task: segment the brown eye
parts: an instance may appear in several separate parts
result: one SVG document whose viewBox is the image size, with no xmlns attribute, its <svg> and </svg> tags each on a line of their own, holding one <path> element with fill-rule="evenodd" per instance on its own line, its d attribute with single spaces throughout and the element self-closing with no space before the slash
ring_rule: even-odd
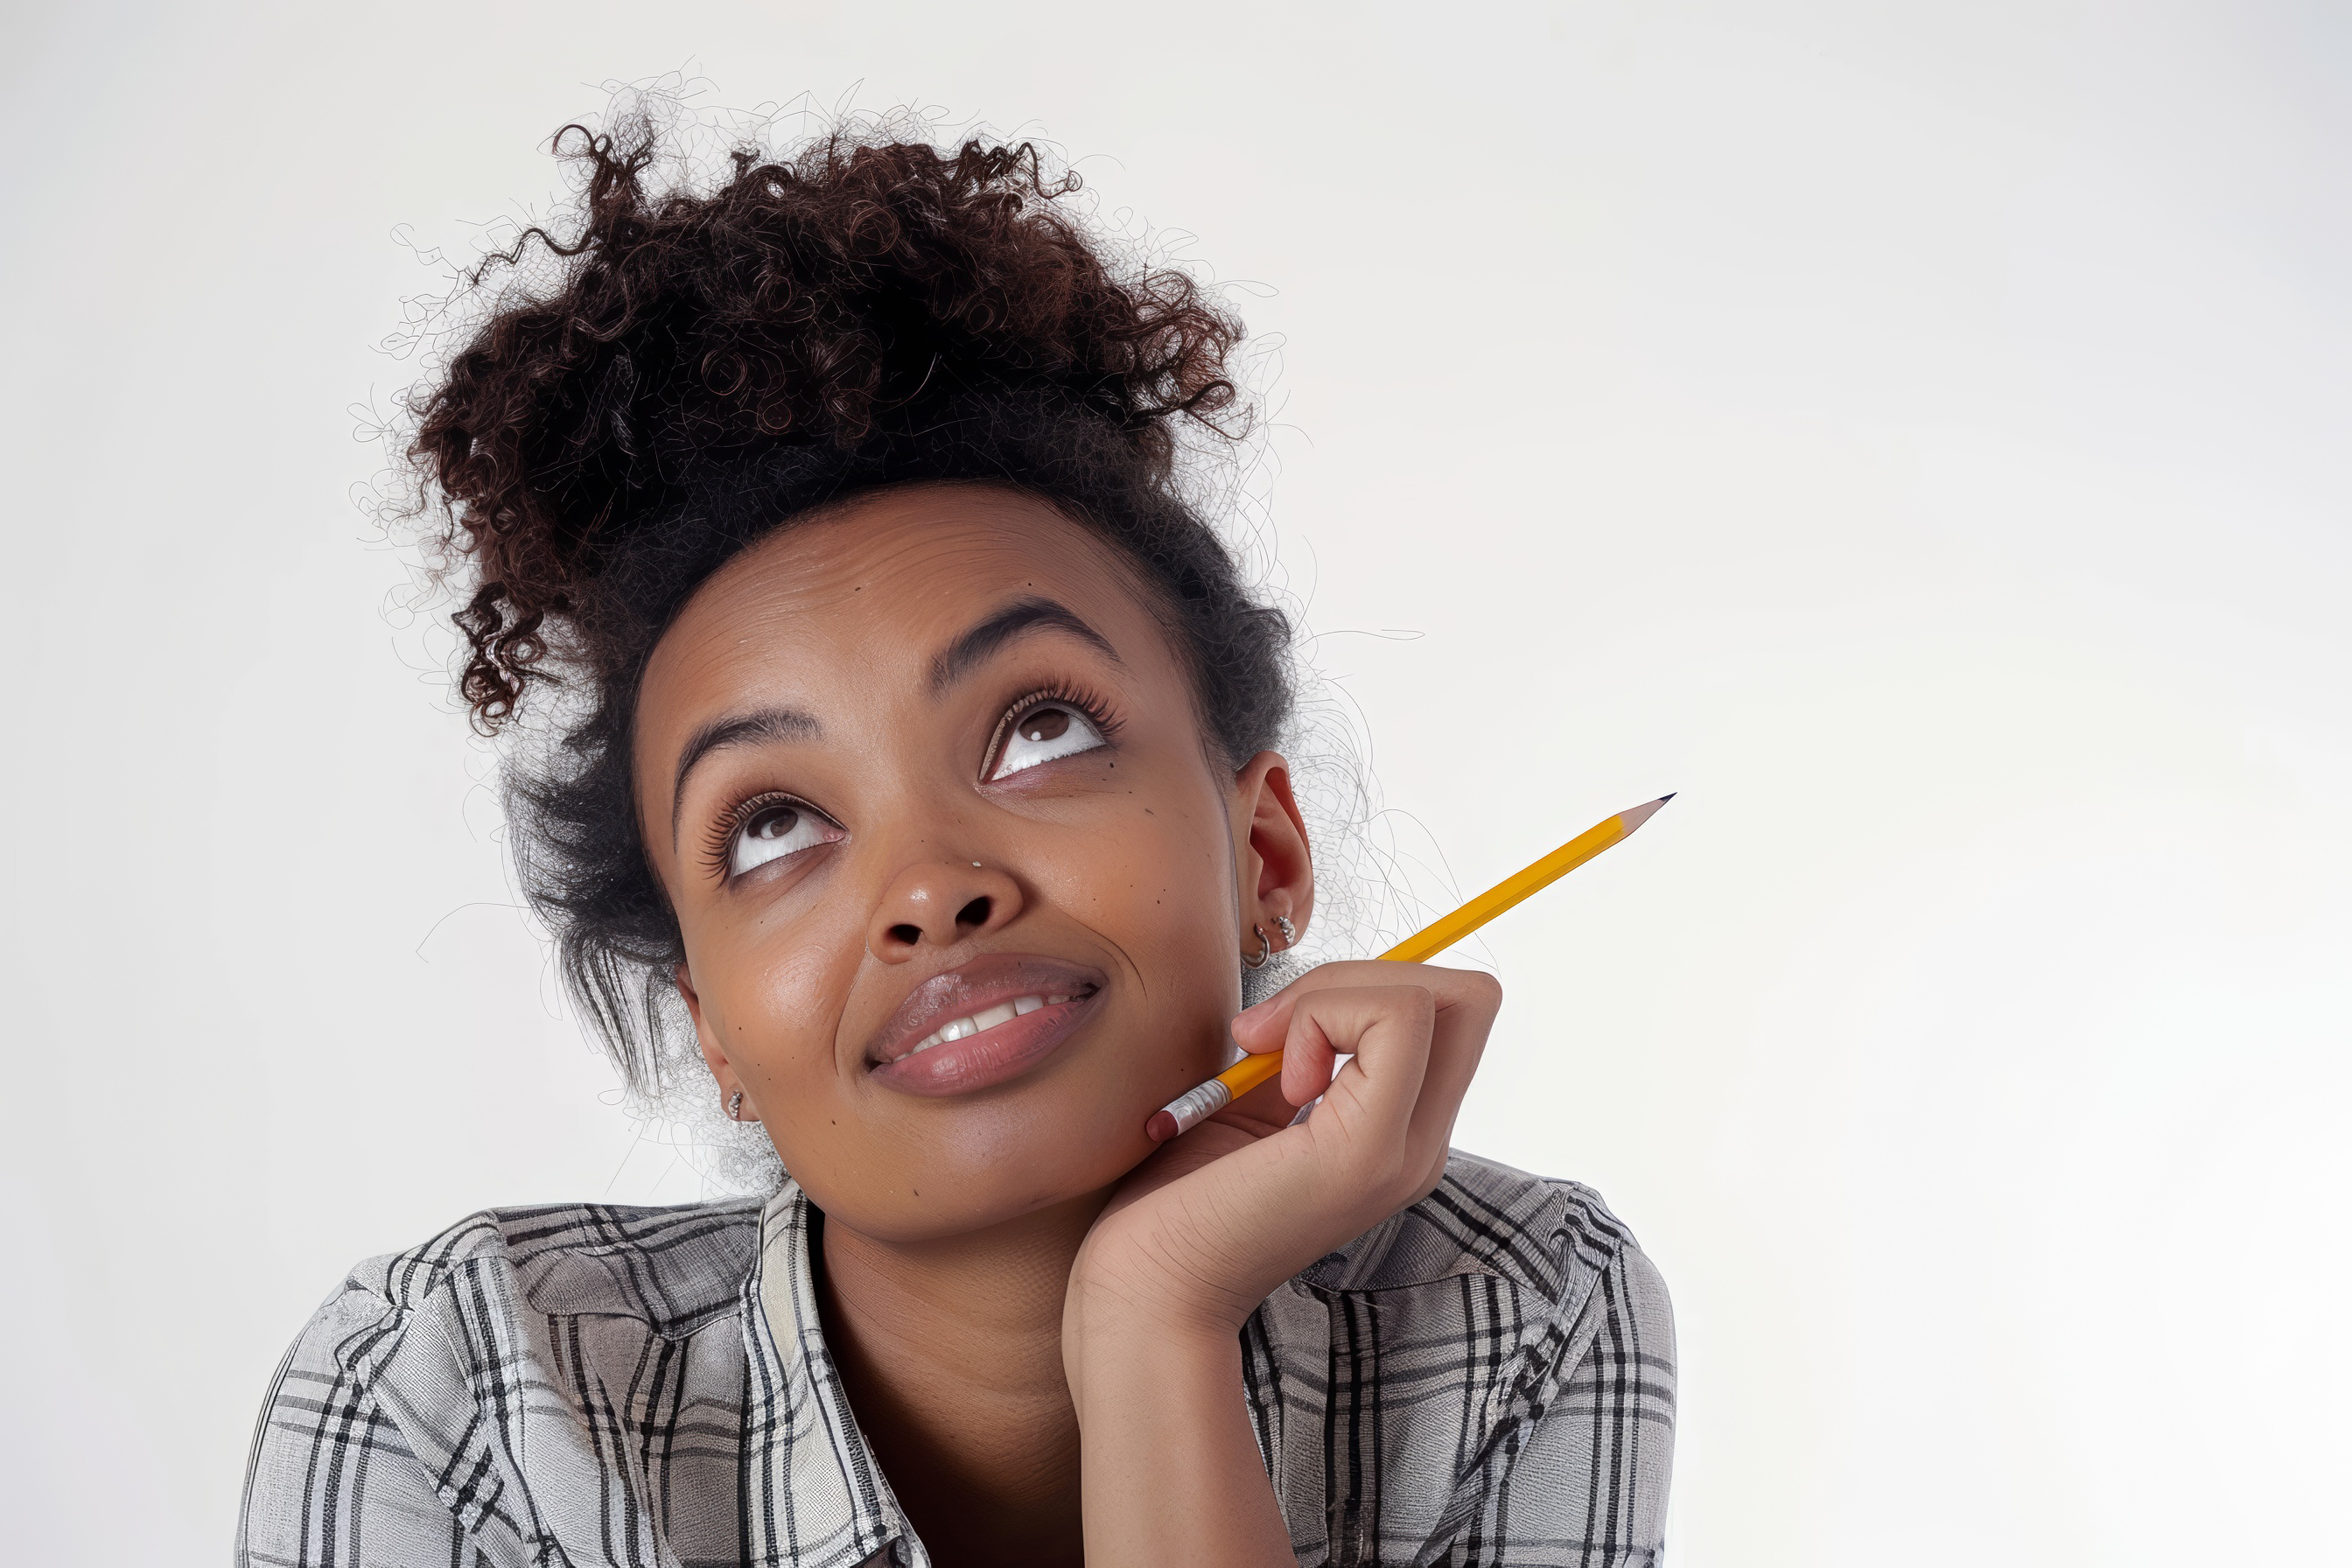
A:
<svg viewBox="0 0 2352 1568">
<path fill-rule="evenodd" d="M 746 816 L 734 832 L 726 867 L 730 875 L 740 875 L 768 862 L 845 837 L 846 834 L 814 810 L 795 804 L 779 802 L 758 806 Z"/>
<path fill-rule="evenodd" d="M 1039 710 L 1021 721 L 1016 731 L 1025 740 L 1041 742 L 1057 740 L 1068 730 L 1072 718 L 1066 710 L 1058 708 L 1047 707 Z"/>
<path fill-rule="evenodd" d="M 990 776 L 992 782 L 1045 763 L 1097 748 L 1107 743 L 1099 728 L 1086 714 L 1065 703 L 1048 701 L 1021 712 L 1006 734 L 1002 752 Z"/>
</svg>

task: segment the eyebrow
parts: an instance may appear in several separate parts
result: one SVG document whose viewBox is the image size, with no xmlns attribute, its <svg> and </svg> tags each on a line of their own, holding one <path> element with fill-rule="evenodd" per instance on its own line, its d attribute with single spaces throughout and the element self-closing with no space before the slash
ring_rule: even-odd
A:
<svg viewBox="0 0 2352 1568">
<path fill-rule="evenodd" d="M 813 715 L 793 709 L 773 709 L 715 719 L 699 728 L 684 745 L 675 773 L 673 788 L 672 833 L 675 843 L 682 807 L 684 785 L 690 771 L 710 753 L 732 747 L 773 741 L 814 740 L 821 736 L 823 727 Z"/>
<path fill-rule="evenodd" d="M 1051 599 L 1033 597 L 1015 601 L 972 626 L 931 661 L 931 687 L 934 697 L 944 694 L 948 689 L 1013 638 L 1034 628 L 1050 627 L 1062 630 L 1093 646 L 1116 664 L 1124 664 L 1113 645 L 1067 607 Z"/>
</svg>

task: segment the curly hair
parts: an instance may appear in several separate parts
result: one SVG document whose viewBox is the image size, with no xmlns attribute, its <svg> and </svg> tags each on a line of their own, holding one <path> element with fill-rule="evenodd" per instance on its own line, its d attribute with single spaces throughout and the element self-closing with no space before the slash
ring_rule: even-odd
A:
<svg viewBox="0 0 2352 1568">
<path fill-rule="evenodd" d="M 1076 176 L 1052 175 L 1034 144 L 934 146 L 831 131 L 782 157 L 741 149 L 708 189 L 654 178 L 662 140 L 642 118 L 612 133 L 570 125 L 553 145 L 583 176 L 572 222 L 529 228 L 470 275 L 473 289 L 510 282 L 442 373 L 411 393 L 409 460 L 441 518 L 438 539 L 457 568 L 466 655 L 457 688 L 486 734 L 541 706 L 541 688 L 564 689 L 551 746 L 511 749 L 504 765 L 514 848 L 523 891 L 555 935 L 566 985 L 639 1095 L 661 1091 L 681 934 L 640 842 L 628 760 L 637 685 L 654 645 L 698 585 L 737 552 L 777 530 L 878 486 L 958 479 L 1011 486 L 1044 499 L 1129 561 L 1189 668 L 1207 746 L 1232 765 L 1276 742 L 1293 706 L 1288 622 L 1245 589 L 1231 554 L 1182 492 L 1178 427 L 1232 439 L 1246 416 L 1226 363 L 1243 329 L 1180 269 L 1118 268 L 1068 204 Z M 526 258 L 551 274 L 545 287 L 512 287 Z"/>
</svg>

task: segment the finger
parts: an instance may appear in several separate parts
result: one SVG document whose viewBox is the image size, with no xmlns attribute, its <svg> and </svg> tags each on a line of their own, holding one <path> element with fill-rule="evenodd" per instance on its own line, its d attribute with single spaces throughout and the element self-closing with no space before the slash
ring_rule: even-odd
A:
<svg viewBox="0 0 2352 1568">
<path fill-rule="evenodd" d="M 1236 1014 L 1229 1028 L 1233 1038 L 1245 1052 L 1259 1054 L 1283 1048 L 1290 1015 L 1297 995 L 1289 987 Z"/>
<path fill-rule="evenodd" d="M 1278 1075 L 1244 1093 L 1234 1105 L 1248 1108 L 1258 1117 L 1282 1115 L 1286 1124 L 1290 1110 L 1318 1097 L 1328 1082 L 1332 1068 L 1327 1052 L 1318 1076 L 1310 1056 L 1291 1048 L 1290 1026 L 1297 997 L 1280 994 L 1236 1016 L 1231 1029 L 1234 1041 L 1248 1054 L 1285 1053 Z"/>
<path fill-rule="evenodd" d="M 1440 1017 L 1459 1023 L 1476 1022 L 1467 1033 L 1471 1051 L 1454 1055 L 1463 1063 L 1457 1082 L 1448 1081 L 1456 1095 L 1466 1089 L 1467 1074 L 1474 1071 L 1486 1028 L 1490 1027 L 1500 1003 L 1500 985 L 1486 973 L 1382 961 L 1351 961 L 1321 964 L 1265 1000 L 1235 1016 L 1232 1031 L 1236 1042 L 1251 1054 L 1287 1048 L 1290 1024 L 1301 999 L 1318 992 L 1358 986 L 1385 987 L 1403 984 L 1423 985 L 1435 996 Z M 1328 1082 L 1328 1073 L 1310 1071 L 1296 1079 L 1285 1073 L 1286 1096 L 1295 1105 L 1316 1097 Z"/>
<path fill-rule="evenodd" d="M 1295 1059 L 1302 1086 L 1344 1098 L 1363 1131 L 1400 1139 L 1405 1131 L 1427 1062 L 1434 999 L 1423 986 L 1389 984 L 1321 989 L 1298 997 L 1292 1006 L 1286 1045 L 1286 1079 Z M 1351 1055 L 1355 1059 L 1334 1078 L 1331 1068 L 1339 1055 Z"/>
<path fill-rule="evenodd" d="M 1285 1103 L 1300 1107 L 1327 1093 L 1334 1080 L 1337 1056 L 1349 1053 L 1351 1044 L 1332 1035 L 1338 1015 L 1324 1016 L 1322 1028 L 1302 1030 L 1296 1026 L 1301 1006 L 1309 996 L 1360 987 L 1384 991 L 1408 976 L 1431 993 L 1436 1005 L 1421 1087 L 1406 1125 L 1394 1132 L 1407 1163 L 1441 1171 L 1460 1104 L 1475 1072 L 1502 996 L 1498 983 L 1485 973 L 1361 960 L 1321 965 L 1235 1019 L 1234 1037 L 1253 1051 L 1285 1049 L 1285 1068 L 1279 1083 Z M 1253 1124 L 1279 1112 L 1270 1102 L 1263 1110 L 1252 1106 Z"/>
<path fill-rule="evenodd" d="M 1295 1119 L 1297 1105 L 1286 1098 L 1284 1075 L 1278 1075 L 1250 1089 L 1210 1120 L 1242 1126 L 1261 1137 L 1281 1131 Z"/>
<path fill-rule="evenodd" d="M 1462 972 L 1381 961 L 1339 961 L 1318 965 L 1271 995 L 1236 1014 L 1229 1028 L 1232 1036 L 1246 1053 L 1259 1054 L 1285 1048 L 1290 1020 L 1300 999 L 1316 992 L 1360 986 L 1381 987 L 1401 984 L 1435 983 L 1431 989 L 1444 991 Z"/>
<path fill-rule="evenodd" d="M 1304 1106 L 1327 1091 L 1337 1070 L 1339 1049 L 1329 1037 L 1328 1030 L 1312 1015 L 1304 1013 L 1295 1002 L 1289 1012 L 1280 1082 L 1283 1099 L 1293 1107 Z"/>
<path fill-rule="evenodd" d="M 1477 971 L 1443 971 L 1449 980 L 1437 1000 L 1428 1060 L 1408 1134 L 1417 1146 L 1433 1147 L 1441 1157 L 1450 1140 L 1452 1127 L 1477 1068 L 1504 995 L 1500 984 L 1490 975 Z"/>
<path fill-rule="evenodd" d="M 1286 1018 L 1290 1008 L 1301 998 L 1318 991 L 1362 986 L 1379 987 L 1404 984 L 1423 985 L 1444 998 L 1486 980 L 1480 972 L 1381 960 L 1328 962 L 1306 972 L 1270 996 L 1236 1015 L 1234 1026 L 1235 1034 L 1265 1032 L 1273 1021 Z"/>
<path fill-rule="evenodd" d="M 1484 973 L 1380 963 L 1329 966 L 1317 976 L 1326 993 L 1344 990 L 1344 981 L 1378 982 L 1381 990 L 1407 974 L 1423 984 L 1433 1004 L 1428 1044 L 1417 1093 L 1402 1128 L 1375 1112 L 1371 1119 L 1387 1126 L 1381 1136 L 1394 1139 L 1393 1152 L 1410 1175 L 1407 1184 L 1423 1193 L 1443 1173 L 1453 1128 L 1501 1002 L 1500 984 Z M 1331 1071 L 1327 1060 L 1317 1060 L 1315 1038 L 1304 1037 L 1301 1049 L 1286 1051 L 1286 1065 L 1300 1060 L 1299 1072 L 1319 1085 Z M 1307 998 L 1315 988 L 1300 987 L 1298 994 L 1283 998 L 1293 1019 L 1293 1037 L 1302 1036 L 1295 1024 L 1300 1010 L 1314 1007 Z M 1308 1085 L 1286 1083 L 1286 1097 L 1311 1098 Z M 1325 1019 L 1327 1037 L 1339 1021 L 1335 1015 Z M 1349 1047 L 1344 1040 L 1333 1040 L 1341 1052 Z M 1338 1083 L 1348 1085 L 1344 1072 Z"/>
</svg>

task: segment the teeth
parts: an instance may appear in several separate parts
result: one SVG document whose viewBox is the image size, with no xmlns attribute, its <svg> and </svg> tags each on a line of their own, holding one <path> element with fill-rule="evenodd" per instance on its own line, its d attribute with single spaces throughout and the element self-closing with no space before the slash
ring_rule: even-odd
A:
<svg viewBox="0 0 2352 1568">
<path fill-rule="evenodd" d="M 917 1054 L 940 1044 L 962 1039 L 1045 1007 L 1068 1002 L 1071 998 L 1066 994 L 1027 995 L 983 1010 L 974 1015 L 951 1020 L 912 1047 L 908 1055 Z"/>
</svg>

